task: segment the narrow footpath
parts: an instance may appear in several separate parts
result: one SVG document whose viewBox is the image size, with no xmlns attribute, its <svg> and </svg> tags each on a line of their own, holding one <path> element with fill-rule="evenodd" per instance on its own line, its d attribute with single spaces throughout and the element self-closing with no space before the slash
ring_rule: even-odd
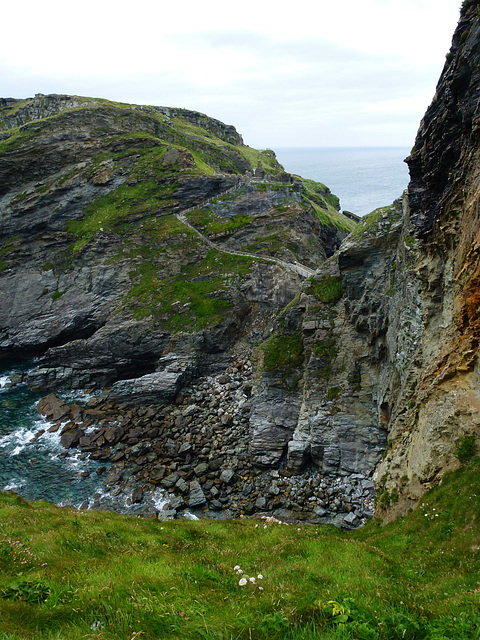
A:
<svg viewBox="0 0 480 640">
<path fill-rule="evenodd" d="M 248 257 L 258 260 L 265 261 L 277 264 L 287 270 L 298 274 L 302 277 L 306 279 L 314 275 L 315 271 L 304 265 L 297 263 L 298 262 L 292 263 L 274 257 L 266 256 L 262 256 L 257 254 L 241 251 L 237 251 L 231 250 L 221 247 L 213 242 L 202 233 L 187 220 L 185 214 L 191 209 L 187 209 L 182 212 L 175 214 L 176 218 L 194 232 L 209 246 L 214 249 L 227 254 Z M 190 208 L 193 209 L 200 208 L 198 206 Z M 199 206 L 205 206 L 206 202 Z M 232 192 L 235 188 L 233 189 L 228 190 Z"/>
</svg>

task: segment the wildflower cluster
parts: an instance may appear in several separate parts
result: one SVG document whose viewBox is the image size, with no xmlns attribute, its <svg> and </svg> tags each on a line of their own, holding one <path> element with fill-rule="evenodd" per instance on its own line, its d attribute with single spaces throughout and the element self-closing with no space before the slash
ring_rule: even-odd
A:
<svg viewBox="0 0 480 640">
<path fill-rule="evenodd" d="M 27 547 L 17 540 L 13 541 L 9 539 L 0 540 L 0 558 L 2 556 L 7 557 L 9 562 L 20 565 L 25 568 L 29 568 L 35 566 L 46 566 L 48 563 L 41 563 L 39 558 L 32 553 Z"/>
<path fill-rule="evenodd" d="M 250 576 L 246 575 L 239 565 L 235 565 L 234 570 L 238 576 L 241 576 L 238 583 L 240 586 L 244 586 L 248 584 L 254 585 L 259 589 L 257 590 L 263 591 L 263 587 L 256 581 L 263 580 L 263 575 L 259 573 L 256 577 L 254 576 Z"/>
<path fill-rule="evenodd" d="M 439 517 L 439 513 L 436 513 L 436 509 L 434 508 L 429 512 L 427 511 L 428 507 L 429 506 L 422 503 L 421 507 L 423 512 L 424 516 L 431 520 L 433 520 L 437 517 Z"/>
</svg>

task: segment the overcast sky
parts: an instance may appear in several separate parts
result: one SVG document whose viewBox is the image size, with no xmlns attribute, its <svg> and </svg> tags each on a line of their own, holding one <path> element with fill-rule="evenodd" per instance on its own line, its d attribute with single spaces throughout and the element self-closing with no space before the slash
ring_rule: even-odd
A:
<svg viewBox="0 0 480 640">
<path fill-rule="evenodd" d="M 20 3 L 7 2 L 2 8 L 2 34 L 0 46 L 0 96 L 20 98 L 40 93 L 72 93 L 134 103 L 181 107 L 200 111 L 235 126 L 248 144 L 256 148 L 294 146 L 412 146 L 420 120 L 432 98 L 459 15 L 460 0 L 300 0 L 288 2 L 264 0 L 230 3 L 225 0 L 138 0 L 124 4 L 119 0 L 83 0 L 79 4 L 57 0 L 24 0 Z"/>
</svg>

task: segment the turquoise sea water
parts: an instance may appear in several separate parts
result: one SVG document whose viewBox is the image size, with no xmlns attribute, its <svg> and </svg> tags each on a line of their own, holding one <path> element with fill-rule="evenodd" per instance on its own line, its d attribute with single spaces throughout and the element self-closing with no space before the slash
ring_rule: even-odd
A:
<svg viewBox="0 0 480 640">
<path fill-rule="evenodd" d="M 406 147 L 379 147 L 375 148 L 280 148 L 274 149 L 278 160 L 288 172 L 324 183 L 336 195 L 340 198 L 341 209 L 363 216 L 381 206 L 389 205 L 402 194 L 409 182 L 408 167 L 403 161 L 409 155 L 410 149 Z"/>
<path fill-rule="evenodd" d="M 134 505 L 130 499 L 132 486 L 117 494 L 112 492 L 101 481 L 111 465 L 89 459 L 88 455 L 75 449 L 64 449 L 60 442 L 61 429 L 55 432 L 50 431 L 52 424 L 37 412 L 36 406 L 41 395 L 31 392 L 26 385 L 14 382 L 18 372 L 34 366 L 34 363 L 5 363 L 0 368 L 0 490 L 10 490 L 29 500 L 45 500 L 61 505 L 85 508 L 107 509 L 133 514 L 145 507 L 161 509 L 165 501 L 163 491 L 154 490 L 146 497 L 143 505 Z M 85 402 L 89 396 L 80 392 L 60 395 L 66 400 Z"/>
<path fill-rule="evenodd" d="M 26 365 L 16 365 L 0 371 L 0 489 L 16 491 L 28 499 L 44 499 L 57 503 L 78 504 L 94 495 L 99 485 L 99 480 L 95 472 L 99 465 L 74 452 L 65 451 L 60 445 L 60 432 L 53 433 L 48 430 L 51 426 L 36 410 L 36 405 L 41 396 L 31 392 L 25 384 L 11 386 L 11 378 L 19 371 L 26 368 Z"/>
</svg>

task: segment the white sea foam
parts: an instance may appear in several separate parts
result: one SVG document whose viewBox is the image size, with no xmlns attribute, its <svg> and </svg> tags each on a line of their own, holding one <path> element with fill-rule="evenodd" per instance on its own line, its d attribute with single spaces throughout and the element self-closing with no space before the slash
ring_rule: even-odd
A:
<svg viewBox="0 0 480 640">
<path fill-rule="evenodd" d="M 57 452 L 62 449 L 61 444 L 61 434 L 63 427 L 67 424 L 66 422 L 62 423 L 58 429 L 54 432 L 49 431 L 49 427 L 53 426 L 53 423 L 47 422 L 41 419 L 40 419 L 35 422 L 36 425 L 40 423 L 40 427 L 46 430 L 40 437 L 38 442 L 47 448 L 52 450 L 53 452 Z"/>
<path fill-rule="evenodd" d="M 185 512 L 183 515 L 186 519 L 194 521 L 196 521 L 200 519 L 195 515 L 189 512 Z"/>
<path fill-rule="evenodd" d="M 88 467 L 88 463 L 87 459 L 83 459 L 81 451 L 75 451 L 64 458 L 64 463 L 66 467 L 76 472 L 80 472 Z"/>
<path fill-rule="evenodd" d="M 9 376 L 0 376 L 0 390 L 1 390 L 7 387 L 7 386 L 10 382 L 11 381 Z"/>
<path fill-rule="evenodd" d="M 158 488 L 153 491 L 151 495 L 152 501 L 156 509 L 159 511 L 163 510 L 164 505 L 169 501 L 165 493 L 162 489 Z"/>
<path fill-rule="evenodd" d="M 23 480 L 17 479 L 19 480 L 14 480 L 9 482 L 8 484 L 4 486 L 3 490 L 6 491 L 12 491 L 20 489 L 25 485 L 25 481 Z"/>
<path fill-rule="evenodd" d="M 28 427 L 21 427 L 10 433 L 0 438 L 0 447 L 9 450 L 10 456 L 15 456 L 22 452 L 28 445 L 36 445 L 45 448 L 58 448 L 60 445 L 60 435 L 48 432 L 48 429 L 53 423 L 46 422 L 43 418 L 39 418 L 34 421 L 32 425 Z M 45 431 L 40 436 L 39 431 Z"/>
<path fill-rule="evenodd" d="M 27 427 L 21 427 L 15 431 L 0 438 L 0 446 L 8 450 L 11 456 L 16 456 L 26 447 L 35 435 L 35 431 Z"/>
</svg>

